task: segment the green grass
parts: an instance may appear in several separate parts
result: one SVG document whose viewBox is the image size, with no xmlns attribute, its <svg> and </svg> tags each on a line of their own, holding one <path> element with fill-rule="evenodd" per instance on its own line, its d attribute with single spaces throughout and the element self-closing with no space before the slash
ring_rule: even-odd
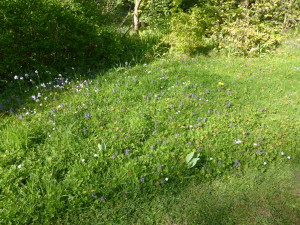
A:
<svg viewBox="0 0 300 225">
<path fill-rule="evenodd" d="M 28 91 L 24 82 L 29 82 L 29 78 L 14 81 L 15 89 L 5 91 L 0 101 L 4 106 L 0 122 L 0 224 L 7 224 L 294 224 L 299 222 L 299 193 L 295 187 L 299 187 L 299 146 L 300 142 L 299 97 L 300 76 L 299 52 L 286 49 L 281 54 L 256 58 L 241 58 L 203 57 L 180 59 L 165 58 L 146 65 L 118 68 L 97 76 L 93 79 L 75 73 L 66 83 L 67 73 L 57 77 L 57 85 L 36 83 Z M 184 157 L 194 151 L 200 154 L 196 167 L 189 168 Z M 39 99 L 32 102 L 31 95 Z M 22 106 L 18 103 L 17 98 L 21 98 Z M 14 115 L 8 113 L 12 107 Z"/>
</svg>

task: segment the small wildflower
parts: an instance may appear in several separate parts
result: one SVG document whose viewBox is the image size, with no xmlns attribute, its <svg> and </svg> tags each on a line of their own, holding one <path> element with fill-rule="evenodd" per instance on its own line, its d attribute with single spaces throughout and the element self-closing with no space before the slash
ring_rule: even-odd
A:
<svg viewBox="0 0 300 225">
<path fill-rule="evenodd" d="M 264 162 L 264 165 L 267 165 L 267 162 Z"/>
<path fill-rule="evenodd" d="M 281 152 L 281 155 L 284 156 L 286 154 L 283 152 Z"/>
<path fill-rule="evenodd" d="M 239 160 L 235 160 L 234 167 L 238 166 L 239 164 Z"/>
<path fill-rule="evenodd" d="M 288 158 L 290 161 L 291 157 L 292 156 L 287 156 L 287 160 Z"/>
<path fill-rule="evenodd" d="M 222 82 L 218 82 L 219 87 L 220 86 L 224 86 L 224 83 Z"/>
<path fill-rule="evenodd" d="M 18 165 L 17 167 L 19 170 L 22 166 L 23 165 Z"/>
<path fill-rule="evenodd" d="M 211 161 L 214 159 L 211 157 L 208 159 Z"/>
<path fill-rule="evenodd" d="M 103 196 L 101 196 L 100 199 L 101 201 L 105 201 L 105 197 Z"/>
<path fill-rule="evenodd" d="M 254 147 L 255 146 L 259 145 L 257 143 L 253 143 Z"/>
<path fill-rule="evenodd" d="M 242 142 L 242 141 L 238 139 L 239 140 L 235 140 L 236 145 L 237 144 L 241 144 Z"/>
<path fill-rule="evenodd" d="M 98 157 L 98 154 L 94 154 L 94 157 Z"/>
<path fill-rule="evenodd" d="M 18 78 L 18 76 L 14 76 L 14 79 L 17 80 Z"/>
<path fill-rule="evenodd" d="M 145 182 L 145 178 L 143 176 L 140 180 L 141 183 L 144 183 Z"/>
<path fill-rule="evenodd" d="M 115 159 L 116 157 L 116 155 L 112 155 L 112 159 Z"/>
<path fill-rule="evenodd" d="M 88 119 L 91 117 L 91 113 L 85 113 L 85 118 Z"/>
<path fill-rule="evenodd" d="M 81 159 L 82 162 L 85 162 L 85 159 Z"/>
<path fill-rule="evenodd" d="M 130 150 L 128 149 L 125 150 L 125 154 L 127 157 L 130 153 L 129 154 Z"/>
</svg>

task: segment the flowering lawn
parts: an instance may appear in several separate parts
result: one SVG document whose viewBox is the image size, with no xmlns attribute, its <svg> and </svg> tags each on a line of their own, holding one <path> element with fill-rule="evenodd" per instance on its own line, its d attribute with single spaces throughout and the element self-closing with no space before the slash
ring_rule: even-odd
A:
<svg viewBox="0 0 300 225">
<path fill-rule="evenodd" d="M 218 58 L 199 57 L 191 59 L 162 59 L 149 64 L 132 67 L 119 65 L 111 71 L 82 74 L 73 69 L 66 72 L 36 71 L 17 76 L 7 85 L 15 88 L 6 89 L 0 99 L 0 224 L 7 224 L 207 224 L 257 224 L 274 224 L 284 222 L 291 224 L 298 221 L 299 203 L 292 193 L 286 197 L 288 202 L 283 208 L 261 209 L 260 221 L 256 221 L 247 213 L 243 219 L 238 217 L 244 213 L 227 217 L 231 212 L 240 208 L 250 211 L 262 203 L 258 201 L 252 208 L 245 207 L 246 200 L 240 204 L 231 201 L 230 188 L 235 187 L 238 194 L 231 193 L 238 199 L 243 198 L 242 193 L 253 193 L 253 183 L 264 185 L 256 195 L 263 199 L 271 193 L 272 183 L 294 182 L 292 172 L 287 169 L 299 163 L 300 132 L 299 107 L 300 68 L 299 53 L 290 55 L 282 55 L 258 58 Z M 55 77 L 52 81 L 43 81 L 38 78 L 45 73 Z M 282 216 L 287 210 L 291 214 L 286 218 Z M 223 202 L 225 208 L 221 207 L 219 200 Z M 286 181 L 281 171 L 286 173 Z M 256 199 L 254 193 L 250 199 Z M 198 212 L 187 206 L 193 206 Z"/>
</svg>

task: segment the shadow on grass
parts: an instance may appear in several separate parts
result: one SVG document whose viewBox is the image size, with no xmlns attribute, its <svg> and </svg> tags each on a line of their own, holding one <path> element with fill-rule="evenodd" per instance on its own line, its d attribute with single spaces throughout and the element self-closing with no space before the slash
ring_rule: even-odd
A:
<svg viewBox="0 0 300 225">
<path fill-rule="evenodd" d="M 41 85 L 51 82 L 52 86 L 46 88 L 51 90 L 62 85 L 67 80 L 78 80 L 82 81 L 87 80 L 92 80 L 97 76 L 102 75 L 111 70 L 118 70 L 127 67 L 132 67 L 136 65 L 150 62 L 162 55 L 168 50 L 168 46 L 160 43 L 160 38 L 153 36 L 142 37 L 132 36 L 120 36 L 118 43 L 119 49 L 114 50 L 116 53 L 113 58 L 100 58 L 94 57 L 84 60 L 78 60 L 75 65 L 71 61 L 64 65 L 69 65 L 66 67 L 60 65 L 62 64 L 48 66 L 44 64 L 34 68 L 36 69 L 29 72 L 25 69 L 17 75 L 11 75 L 5 79 L 0 77 L 0 114 L 4 115 L 15 114 L 22 108 L 31 103 L 31 96 L 36 95 L 38 91 L 37 87 L 42 89 Z"/>
<path fill-rule="evenodd" d="M 144 193 L 139 197 L 128 199 L 124 198 L 123 202 L 120 201 L 116 203 L 103 202 L 99 207 L 91 208 L 75 213 L 65 214 L 58 222 L 63 222 L 72 223 L 76 221 L 79 224 L 190 224 L 298 224 L 300 220 L 299 202 L 299 193 L 294 191 L 300 187 L 299 172 L 299 166 L 288 166 L 273 167 L 267 173 L 246 171 L 244 175 L 233 176 L 228 179 L 218 179 L 210 182 L 202 183 L 198 181 L 182 183 L 170 183 L 168 187 L 159 187 L 155 193 Z"/>
</svg>

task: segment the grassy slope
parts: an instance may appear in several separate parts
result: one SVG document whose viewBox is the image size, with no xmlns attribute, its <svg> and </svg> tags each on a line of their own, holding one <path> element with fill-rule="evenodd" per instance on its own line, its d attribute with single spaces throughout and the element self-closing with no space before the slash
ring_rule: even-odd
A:
<svg viewBox="0 0 300 225">
<path fill-rule="evenodd" d="M 286 50 L 281 55 L 254 59 L 238 58 L 204 58 L 174 60 L 166 59 L 155 62 L 150 65 L 131 68 L 120 68 L 115 72 L 108 73 L 93 80 L 73 82 L 69 85 L 63 84 L 65 91 L 46 91 L 46 87 L 38 90 L 42 95 L 40 102 L 32 103 L 27 102 L 27 110 L 16 112 L 23 115 L 30 109 L 36 109 L 36 114 L 30 113 L 23 119 L 6 115 L 0 125 L 1 182 L 0 187 L 2 223 L 26 223 L 139 224 L 293 224 L 299 223 L 299 194 L 296 189 L 299 185 L 299 99 L 300 73 L 299 52 Z M 196 168 L 188 169 L 184 157 L 194 149 L 200 149 L 201 161 Z M 106 145 L 106 149 L 101 151 L 97 144 Z M 234 143 L 239 139 L 241 144 Z"/>
</svg>

